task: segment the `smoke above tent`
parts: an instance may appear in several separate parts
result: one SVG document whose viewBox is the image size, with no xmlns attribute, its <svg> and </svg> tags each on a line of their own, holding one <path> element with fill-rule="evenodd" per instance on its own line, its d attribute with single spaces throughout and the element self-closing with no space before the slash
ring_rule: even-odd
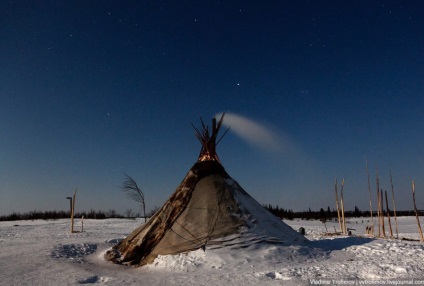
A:
<svg viewBox="0 0 424 286">
<path fill-rule="evenodd" d="M 290 167 L 290 170 L 298 174 L 309 174 L 311 173 L 318 174 L 320 171 L 315 161 L 305 153 L 298 142 L 291 135 L 264 124 L 257 121 L 235 113 L 225 112 L 225 119 L 222 125 L 230 128 L 230 133 L 233 133 L 254 148 L 260 149 L 269 155 Z M 219 118 L 223 113 L 219 113 L 214 117 Z"/>
<path fill-rule="evenodd" d="M 270 128 L 263 125 L 253 120 L 234 113 L 225 113 L 225 118 L 223 125 L 230 127 L 231 131 L 251 145 L 259 148 L 263 150 L 268 152 L 277 153 L 283 155 L 293 148 L 293 145 L 288 137 L 277 133 Z M 220 117 L 222 113 L 218 113 L 216 117 Z"/>
</svg>

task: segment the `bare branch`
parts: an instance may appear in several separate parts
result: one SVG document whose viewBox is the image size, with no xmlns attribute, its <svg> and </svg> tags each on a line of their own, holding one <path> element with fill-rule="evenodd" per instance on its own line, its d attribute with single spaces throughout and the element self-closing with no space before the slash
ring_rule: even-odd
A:
<svg viewBox="0 0 424 286">
<path fill-rule="evenodd" d="M 124 174 L 125 178 L 125 179 L 121 188 L 124 193 L 126 193 L 127 197 L 132 200 L 138 202 L 142 206 L 140 206 L 143 210 L 145 219 L 146 221 L 145 210 L 145 203 L 144 194 L 138 186 L 136 182 L 133 178 L 126 174 Z"/>
</svg>

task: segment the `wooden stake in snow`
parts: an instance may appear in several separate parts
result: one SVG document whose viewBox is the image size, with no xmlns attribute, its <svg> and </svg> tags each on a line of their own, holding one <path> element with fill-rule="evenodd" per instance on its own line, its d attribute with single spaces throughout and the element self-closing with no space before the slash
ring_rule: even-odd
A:
<svg viewBox="0 0 424 286">
<path fill-rule="evenodd" d="M 72 232 L 72 197 L 67 197 L 67 198 L 70 202 L 70 209 L 71 223 L 71 234 Z"/>
<path fill-rule="evenodd" d="M 378 224 L 378 237 L 381 237 L 381 220 L 380 216 L 381 218 L 380 207 L 380 192 L 377 186 L 377 208 Z M 378 187 L 378 183 L 377 181 L 377 185 Z"/>
<path fill-rule="evenodd" d="M 84 232 L 84 216 L 82 216 L 81 221 L 81 232 Z"/>
<path fill-rule="evenodd" d="M 378 220 L 378 237 L 381 237 L 381 231 L 382 223 L 381 217 L 382 219 L 381 206 L 381 197 L 379 185 L 378 166 L 376 169 L 376 178 L 377 196 L 377 204 L 378 212 L 377 210 Z M 384 222 L 384 219 L 383 220 Z"/>
<path fill-rule="evenodd" d="M 420 223 L 418 212 L 416 207 L 415 194 L 415 184 L 413 180 L 412 182 L 412 189 L 413 199 L 414 209 L 417 221 L 418 228 L 422 243 L 423 241 L 424 243 L 424 238 Z"/>
<path fill-rule="evenodd" d="M 344 185 L 344 178 L 342 179 L 341 194 L 341 206 L 342 218 L 343 234 L 346 234 L 347 233 L 346 228 L 345 216 L 344 207 L 343 193 Z"/>
<path fill-rule="evenodd" d="M 338 218 L 338 220 L 340 228 L 340 232 L 343 233 L 343 230 L 341 220 L 339 206 L 338 192 L 337 187 L 337 179 L 335 179 L 335 187 L 336 203 L 336 207 Z"/>
<path fill-rule="evenodd" d="M 384 196 L 382 188 L 380 191 L 380 209 L 381 217 L 382 233 L 383 237 L 386 237 L 385 229 L 384 212 Z"/>
<path fill-rule="evenodd" d="M 390 213 L 388 202 L 387 193 L 387 191 L 385 191 L 386 208 L 387 213 L 388 221 L 390 232 L 390 238 L 393 238 L 393 234 L 391 222 Z"/>
<path fill-rule="evenodd" d="M 75 189 L 72 202 L 71 219 L 71 233 L 74 233 L 74 217 L 75 211 L 74 213 L 75 208 L 75 204 L 76 196 L 77 189 Z"/>
<path fill-rule="evenodd" d="M 395 202 L 394 189 L 393 185 L 392 174 L 390 170 L 390 178 L 391 184 L 392 196 L 393 204 L 394 214 L 396 230 L 396 236 L 397 240 L 399 238 L 398 235 L 398 227 L 396 211 L 396 206 Z"/>
<path fill-rule="evenodd" d="M 366 170 L 368 182 L 368 187 L 369 195 L 370 207 L 371 225 L 371 233 L 374 237 L 375 236 L 374 229 L 373 210 L 372 209 L 372 199 L 370 183 L 370 179 L 368 165 L 367 158 L 366 160 Z"/>
</svg>

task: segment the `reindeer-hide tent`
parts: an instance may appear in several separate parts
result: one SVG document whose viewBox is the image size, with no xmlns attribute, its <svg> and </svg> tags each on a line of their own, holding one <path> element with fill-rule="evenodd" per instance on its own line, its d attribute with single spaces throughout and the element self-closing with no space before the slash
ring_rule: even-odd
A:
<svg viewBox="0 0 424 286">
<path fill-rule="evenodd" d="M 223 121 L 223 114 L 218 123 L 213 117 L 211 129 L 202 122 L 201 129 L 195 128 L 195 133 L 202 146 L 198 160 L 191 168 L 181 184 L 167 201 L 148 222 L 135 230 L 127 237 L 106 253 L 105 258 L 116 263 L 137 266 L 141 266 L 152 262 L 159 255 L 177 254 L 198 249 L 210 249 L 226 247 L 233 248 L 243 248 L 260 243 L 269 243 L 283 245 L 300 244 L 307 241 L 303 236 L 299 234 L 281 220 L 270 213 L 256 201 L 234 180 L 230 177 L 221 164 L 216 151 L 216 145 L 221 141 L 217 137 Z"/>
</svg>

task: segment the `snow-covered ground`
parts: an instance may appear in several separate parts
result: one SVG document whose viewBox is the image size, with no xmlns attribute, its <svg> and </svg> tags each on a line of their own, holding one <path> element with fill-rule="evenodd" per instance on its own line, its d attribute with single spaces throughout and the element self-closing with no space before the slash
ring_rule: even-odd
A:
<svg viewBox="0 0 424 286">
<path fill-rule="evenodd" d="M 363 236 L 368 219 L 349 219 L 348 228 L 356 229 L 351 232 L 362 236 L 344 236 L 330 237 L 321 235 L 325 230 L 324 224 L 319 221 L 294 220 L 285 222 L 295 229 L 303 226 L 306 230 L 306 237 L 311 241 L 305 246 L 294 246 L 258 245 L 236 250 L 232 249 L 200 250 L 181 255 L 158 257 L 153 264 L 139 268 L 132 268 L 113 264 L 103 259 L 103 254 L 113 245 L 143 223 L 143 219 L 129 220 L 124 219 L 84 220 L 84 232 L 70 234 L 69 220 L 45 221 L 26 221 L 0 222 L 0 285 L 67 285 L 90 284 L 113 285 L 297 285 L 307 285 L 310 278 L 319 279 L 408 279 L 415 278 L 424 280 L 424 242 L 367 238 Z M 399 236 L 418 239 L 415 217 L 399 217 Z M 333 222 L 326 223 L 328 231 L 333 231 L 337 224 Z M 80 229 L 80 222 L 76 223 L 76 229 Z M 394 233 L 396 228 L 392 220 Z"/>
</svg>

